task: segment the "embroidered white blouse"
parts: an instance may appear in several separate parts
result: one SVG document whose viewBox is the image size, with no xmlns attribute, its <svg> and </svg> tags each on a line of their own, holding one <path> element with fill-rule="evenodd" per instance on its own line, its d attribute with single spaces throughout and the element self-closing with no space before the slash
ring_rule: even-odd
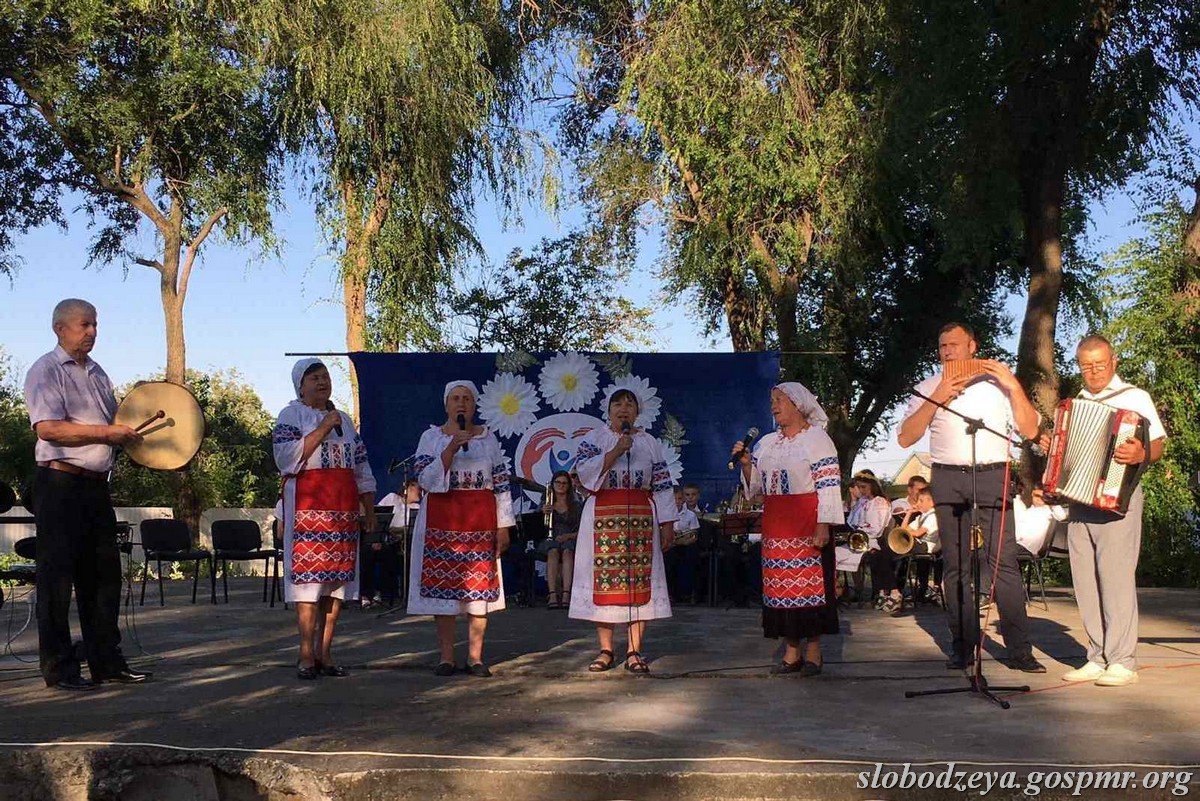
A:
<svg viewBox="0 0 1200 801">
<path fill-rule="evenodd" d="M 677 516 L 673 493 L 673 484 L 663 450 L 657 439 L 642 429 L 632 433 L 633 446 L 627 455 L 620 456 L 607 472 L 602 469 L 606 455 L 617 445 L 620 435 L 607 427 L 594 429 L 583 437 L 577 449 L 575 466 L 582 485 L 592 493 L 605 489 L 639 489 L 651 492 L 657 523 L 674 522 Z"/>
<path fill-rule="evenodd" d="M 778 431 L 769 433 L 759 440 L 752 451 L 749 481 L 743 476 L 743 485 L 747 495 L 796 495 L 816 492 L 818 499 L 818 523 L 842 524 L 845 520 L 841 496 L 840 470 L 835 447 L 825 430 L 817 426 L 812 426 L 788 439 Z"/>
<path fill-rule="evenodd" d="M 437 426 L 431 426 L 421 436 L 414 461 L 414 467 L 420 487 L 428 493 L 443 493 L 455 490 L 491 490 L 495 495 L 498 528 L 506 528 L 515 524 L 510 486 L 510 473 L 507 460 L 495 435 L 486 429 L 469 441 L 467 450 L 459 449 L 452 458 L 449 471 L 443 468 L 441 454 L 453 438 Z"/>
</svg>

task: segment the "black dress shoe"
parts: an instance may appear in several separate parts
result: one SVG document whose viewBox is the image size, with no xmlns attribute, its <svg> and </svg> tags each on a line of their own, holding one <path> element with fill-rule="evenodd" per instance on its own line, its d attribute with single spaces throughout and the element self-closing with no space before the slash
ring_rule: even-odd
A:
<svg viewBox="0 0 1200 801">
<path fill-rule="evenodd" d="M 435 676 L 446 677 L 454 675 L 456 672 L 456 667 L 453 663 L 447 662 L 441 662 L 436 667 L 433 672 Z"/>
<path fill-rule="evenodd" d="M 126 667 L 117 671 L 109 673 L 97 679 L 95 683 L 105 683 L 110 682 L 128 684 L 133 684 L 145 682 L 153 675 L 151 672 L 143 672 L 135 671 L 128 667 Z"/>
<path fill-rule="evenodd" d="M 946 661 L 945 665 L 947 670 L 964 670 L 968 668 L 969 662 L 965 655 L 959 654 L 951 655 L 951 658 Z"/>
<path fill-rule="evenodd" d="M 493 675 L 486 665 L 483 663 L 475 663 L 467 666 L 465 672 L 472 676 L 483 678 L 487 678 Z"/>
<path fill-rule="evenodd" d="M 95 689 L 96 685 L 93 681 L 82 676 L 71 676 L 59 680 L 52 686 L 57 689 L 71 691 L 89 691 Z"/>
<path fill-rule="evenodd" d="M 315 667 L 322 675 L 330 677 L 346 677 L 350 674 L 347 669 L 338 665 L 325 665 L 319 660 L 315 662 Z"/>
<path fill-rule="evenodd" d="M 1048 671 L 1032 654 L 1026 654 L 1008 659 L 1008 667 L 1013 670 L 1017 670 L 1029 673 L 1035 673 L 1042 674 Z"/>
</svg>

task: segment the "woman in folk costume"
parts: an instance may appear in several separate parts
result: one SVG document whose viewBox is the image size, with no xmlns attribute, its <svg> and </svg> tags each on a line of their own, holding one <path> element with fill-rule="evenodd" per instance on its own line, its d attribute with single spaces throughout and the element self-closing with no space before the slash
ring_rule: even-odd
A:
<svg viewBox="0 0 1200 801">
<path fill-rule="evenodd" d="M 671 546 L 676 512 L 667 462 L 659 441 L 636 424 L 642 403 L 634 392 L 625 388 L 612 391 L 607 400 L 608 427 L 591 430 L 581 441 L 577 449 L 575 467 L 588 498 L 581 517 L 576 549 L 576 569 L 572 586 L 569 617 L 595 621 L 601 652 L 588 668 L 593 673 L 607 670 L 614 666 L 613 636 L 616 623 L 628 623 L 628 645 L 624 669 L 636 673 L 648 673 L 650 667 L 640 653 L 646 621 L 672 615 L 662 553 Z"/>
<path fill-rule="evenodd" d="M 314 679 L 321 675 L 340 677 L 348 673 L 333 661 L 330 648 L 343 601 L 358 599 L 358 551 L 361 522 L 373 516 L 376 484 L 368 465 L 366 450 L 350 418 L 333 409 L 330 399 L 332 388 L 328 370 L 320 360 L 309 358 L 297 361 L 291 372 L 297 398 L 281 411 L 273 432 L 274 458 L 283 478 L 284 599 L 296 605 L 300 635 L 299 679 Z"/>
<path fill-rule="evenodd" d="M 454 651 L 456 615 L 467 614 L 469 621 L 468 656 L 465 672 L 478 677 L 491 677 L 482 655 L 488 613 L 506 608 L 500 577 L 499 556 L 509 545 L 509 529 L 514 523 L 508 463 L 494 434 L 474 423 L 478 392 L 472 381 L 451 381 L 443 391 L 447 421 L 440 426 L 432 426 L 420 437 L 414 467 L 424 493 L 414 528 L 407 613 L 434 615 L 440 659 L 434 673 L 440 676 L 451 676 L 456 670 Z"/>
<path fill-rule="evenodd" d="M 829 527 L 843 523 L 844 514 L 840 492 L 840 472 L 835 446 L 824 429 L 828 418 L 812 393 L 799 383 L 789 382 L 777 385 L 771 392 L 771 407 L 778 429 L 760 439 L 751 455 L 740 441 L 733 448 L 733 455 L 742 465 L 742 479 L 748 497 L 760 495 L 764 498 L 762 553 L 763 575 L 763 628 L 766 638 L 784 638 L 786 645 L 782 663 L 772 668 L 774 674 L 819 675 L 823 665 L 819 637 L 839 632 L 836 601 L 834 596 L 835 556 Z"/>
</svg>

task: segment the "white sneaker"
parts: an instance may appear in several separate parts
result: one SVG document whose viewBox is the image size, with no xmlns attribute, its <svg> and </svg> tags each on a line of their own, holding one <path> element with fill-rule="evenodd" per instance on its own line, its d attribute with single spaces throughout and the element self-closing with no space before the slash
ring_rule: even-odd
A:
<svg viewBox="0 0 1200 801">
<path fill-rule="evenodd" d="M 1062 680 L 1068 682 L 1094 682 L 1106 675 L 1106 671 L 1104 667 L 1094 662 L 1088 661 L 1080 668 L 1068 672 L 1062 675 Z"/>
<path fill-rule="evenodd" d="M 1113 687 L 1119 687 L 1134 683 L 1138 680 L 1138 673 L 1134 671 L 1117 664 L 1110 664 L 1104 674 L 1095 681 L 1096 686 Z"/>
</svg>

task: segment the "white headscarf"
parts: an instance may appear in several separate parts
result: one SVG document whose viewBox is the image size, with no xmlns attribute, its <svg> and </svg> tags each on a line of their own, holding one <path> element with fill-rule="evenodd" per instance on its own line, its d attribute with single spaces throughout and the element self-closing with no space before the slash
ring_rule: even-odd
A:
<svg viewBox="0 0 1200 801">
<path fill-rule="evenodd" d="M 296 396 L 298 399 L 300 396 L 300 390 L 304 375 L 306 371 L 315 365 L 326 366 L 320 359 L 312 357 L 307 357 L 298 360 L 293 366 L 291 374 Z"/>
<path fill-rule="evenodd" d="M 479 394 L 479 390 L 473 382 L 468 380 L 455 380 L 446 384 L 443 398 L 444 402 L 447 401 L 449 396 L 453 389 L 460 387 L 466 388 L 471 392 L 474 399 L 478 402 Z"/>
<path fill-rule="evenodd" d="M 810 424 L 824 429 L 829 421 L 827 415 L 817 400 L 814 394 L 803 385 L 798 382 L 785 382 L 779 384 L 774 388 L 783 392 L 806 418 Z"/>
</svg>

